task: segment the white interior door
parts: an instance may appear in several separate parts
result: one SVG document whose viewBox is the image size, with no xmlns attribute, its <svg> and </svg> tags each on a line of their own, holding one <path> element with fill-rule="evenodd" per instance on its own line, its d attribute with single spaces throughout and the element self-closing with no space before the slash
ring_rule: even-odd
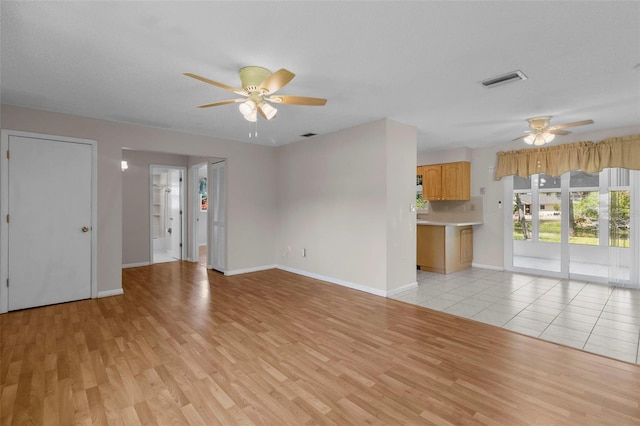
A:
<svg viewBox="0 0 640 426">
<path fill-rule="evenodd" d="M 182 185 L 182 171 L 178 169 L 171 169 L 169 172 L 169 179 L 168 186 L 170 191 L 168 193 L 168 202 L 170 242 L 170 252 L 172 257 L 179 260 L 182 260 L 182 205 L 181 201 Z"/>
<path fill-rule="evenodd" d="M 8 139 L 8 148 L 10 155 L 8 166 L 7 212 L 9 216 L 7 227 L 8 249 L 8 310 L 14 310 L 82 299 L 91 297 L 92 277 L 92 208 L 93 146 L 89 144 L 10 135 Z"/>
<path fill-rule="evenodd" d="M 225 161 L 209 165 L 208 202 L 209 200 L 208 219 L 209 223 L 208 229 L 209 233 L 208 256 L 208 268 L 224 272 L 226 268 L 226 208 Z"/>
</svg>

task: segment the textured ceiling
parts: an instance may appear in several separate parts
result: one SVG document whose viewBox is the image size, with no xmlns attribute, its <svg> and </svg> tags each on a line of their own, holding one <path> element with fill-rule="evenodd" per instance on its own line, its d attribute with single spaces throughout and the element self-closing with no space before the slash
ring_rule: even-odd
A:
<svg viewBox="0 0 640 426">
<path fill-rule="evenodd" d="M 552 125 L 592 118 L 596 124 L 574 128 L 574 134 L 640 125 L 640 2 L 434 2 L 13 2 L 4 0 L 1 5 L 0 98 L 2 103 L 176 130 L 245 142 L 279 145 L 297 141 L 306 133 L 324 134 L 386 117 L 418 128 L 418 151 L 463 147 L 476 147 L 507 143 L 527 129 L 526 118 L 539 115 L 553 115 Z M 247 65 L 261 65 L 273 71 L 285 67 L 298 75 L 278 93 L 328 98 L 326 107 L 279 106 L 278 118 L 270 121 L 258 120 L 258 138 L 249 138 L 250 127 L 233 104 L 209 109 L 195 109 L 196 105 L 232 98 L 236 95 L 181 75 L 189 71 L 232 86 L 239 86 L 238 69 Z M 529 79 L 489 89 L 479 84 L 480 80 L 521 69 Z M 522 147 L 522 142 L 514 142 L 514 149 Z"/>
</svg>

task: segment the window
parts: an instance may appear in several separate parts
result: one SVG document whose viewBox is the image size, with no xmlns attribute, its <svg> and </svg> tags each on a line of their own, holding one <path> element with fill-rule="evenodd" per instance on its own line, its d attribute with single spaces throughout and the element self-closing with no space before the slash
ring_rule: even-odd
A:
<svg viewBox="0 0 640 426">
<path fill-rule="evenodd" d="M 568 239 L 570 244 L 619 247 L 629 247 L 630 208 L 629 171 L 624 169 L 607 169 L 599 173 L 587 173 L 580 171 L 573 171 L 564 175 L 568 180 L 568 190 L 564 186 L 568 199 L 565 212 L 568 216 Z M 542 173 L 525 179 L 514 175 L 513 188 L 513 239 L 557 243 L 561 242 L 563 209 L 562 194 L 563 194 L 562 177 L 553 177 Z M 600 233 L 600 229 L 608 229 L 608 235 Z"/>
<path fill-rule="evenodd" d="M 526 179 L 515 176 L 505 183 L 505 189 L 512 194 L 513 210 L 505 213 L 505 239 L 511 237 L 511 244 L 505 242 L 505 267 L 525 271 L 543 271 L 553 276 L 583 279 L 592 279 L 596 281 L 636 286 L 640 275 L 640 267 L 636 261 L 638 250 L 636 241 L 640 241 L 640 233 L 635 228 L 640 214 L 636 211 L 639 201 L 635 199 L 640 183 L 640 172 L 634 172 L 624 169 L 606 169 L 597 173 L 586 173 L 582 171 L 572 171 L 555 178 L 544 174 L 534 175 Z"/>
<path fill-rule="evenodd" d="M 523 178 L 515 175 L 514 180 L 513 209 L 513 240 L 530 240 L 531 238 L 532 225 L 531 220 L 531 212 L 530 208 L 531 204 L 532 194 L 530 190 L 531 186 L 531 178 Z"/>
<path fill-rule="evenodd" d="M 569 178 L 569 206 L 568 210 L 569 218 L 569 243 L 573 244 L 600 245 L 599 233 L 600 221 L 600 173 L 585 173 L 581 171 L 571 171 Z"/>
<path fill-rule="evenodd" d="M 630 247 L 629 239 L 630 225 L 630 200 L 631 198 L 629 190 L 617 190 L 615 191 L 610 191 L 609 196 L 609 245 L 612 247 L 622 247 L 626 248 Z"/>
</svg>

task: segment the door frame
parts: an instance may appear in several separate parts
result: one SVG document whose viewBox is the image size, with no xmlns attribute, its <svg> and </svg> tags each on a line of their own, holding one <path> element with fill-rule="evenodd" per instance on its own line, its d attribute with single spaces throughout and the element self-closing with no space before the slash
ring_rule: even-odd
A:
<svg viewBox="0 0 640 426">
<path fill-rule="evenodd" d="M 191 257 L 187 258 L 192 262 L 199 262 L 198 226 L 201 226 L 198 220 L 198 215 L 200 207 L 199 186 L 199 170 L 204 166 L 208 166 L 208 161 L 204 161 L 193 165 L 189 169 L 189 176 L 191 180 L 189 187 L 189 198 L 191 201 L 189 205 L 191 209 L 190 219 L 191 223 L 190 231 L 190 249 Z M 207 249 L 209 244 L 208 231 L 206 237 L 205 237 Z M 208 208 L 205 216 L 207 216 L 205 225 L 206 224 L 208 228 Z M 207 181 L 208 179 L 208 168 L 207 171 Z M 209 191 L 208 186 L 206 191 Z"/>
<path fill-rule="evenodd" d="M 186 251 L 187 247 L 185 234 L 187 234 L 186 219 L 187 215 L 185 211 L 186 210 L 185 201 L 185 188 L 188 188 L 187 168 L 183 166 L 156 164 L 149 164 L 149 179 L 148 183 L 149 199 L 148 208 L 149 230 L 149 265 L 154 264 L 153 231 L 153 221 L 152 217 L 153 207 L 153 176 L 154 168 L 173 169 L 180 170 L 181 174 L 182 184 L 180 190 L 180 204 L 182 213 L 180 218 L 181 234 L 181 260 L 186 260 Z"/>
<path fill-rule="evenodd" d="M 8 225 L 6 219 L 8 212 L 9 187 L 8 178 L 8 162 L 7 153 L 9 142 L 11 136 L 48 140 L 53 140 L 61 142 L 85 144 L 91 146 L 91 225 L 91 269 L 90 297 L 95 299 L 98 295 L 97 286 L 97 236 L 98 232 L 97 225 L 97 141 L 93 140 L 21 131 L 6 129 L 1 129 L 0 134 L 0 177 L 0 218 L 4 218 L 0 222 L 0 313 L 8 312 L 9 301 L 7 288 L 9 255 L 8 250 Z"/>
</svg>

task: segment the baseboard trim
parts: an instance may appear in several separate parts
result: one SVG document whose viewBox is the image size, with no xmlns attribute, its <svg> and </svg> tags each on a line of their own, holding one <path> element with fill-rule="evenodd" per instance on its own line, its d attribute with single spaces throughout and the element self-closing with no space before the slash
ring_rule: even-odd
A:
<svg viewBox="0 0 640 426">
<path fill-rule="evenodd" d="M 141 262 L 137 263 L 123 264 L 122 267 L 123 269 L 130 268 L 145 266 L 149 266 L 150 264 L 150 262 Z"/>
<path fill-rule="evenodd" d="M 114 296 L 125 294 L 122 288 L 119 289 L 109 290 L 103 291 L 99 291 L 97 297 L 100 298 Z"/>
<path fill-rule="evenodd" d="M 491 270 L 498 271 L 502 272 L 505 271 L 504 267 L 502 267 L 491 265 L 480 264 L 476 263 L 472 263 L 472 267 Z"/>
<path fill-rule="evenodd" d="M 313 273 L 282 265 L 272 264 L 274 265 L 265 265 L 256 267 L 239 269 L 224 272 L 224 276 L 230 276 L 273 269 L 279 269 L 299 275 L 339 285 L 383 297 L 388 297 L 417 287 L 418 283 L 414 282 L 389 291 L 382 290 L 372 287 L 340 279 Z"/>
<path fill-rule="evenodd" d="M 225 276 L 229 276 L 242 274 L 261 271 L 278 268 L 277 267 L 277 265 L 265 265 L 261 266 L 249 268 L 238 269 L 229 271 L 225 271 L 224 274 Z"/>
<path fill-rule="evenodd" d="M 408 284 L 392 290 L 386 292 L 386 297 L 390 297 L 396 294 L 409 290 L 419 287 L 417 282 L 413 282 L 413 283 Z"/>
<path fill-rule="evenodd" d="M 282 270 L 315 279 L 328 282 L 361 291 L 379 296 L 386 297 L 387 293 L 386 291 L 371 287 L 347 281 L 335 278 L 313 273 L 293 268 L 288 267 L 283 265 L 277 265 L 276 267 Z"/>
</svg>

